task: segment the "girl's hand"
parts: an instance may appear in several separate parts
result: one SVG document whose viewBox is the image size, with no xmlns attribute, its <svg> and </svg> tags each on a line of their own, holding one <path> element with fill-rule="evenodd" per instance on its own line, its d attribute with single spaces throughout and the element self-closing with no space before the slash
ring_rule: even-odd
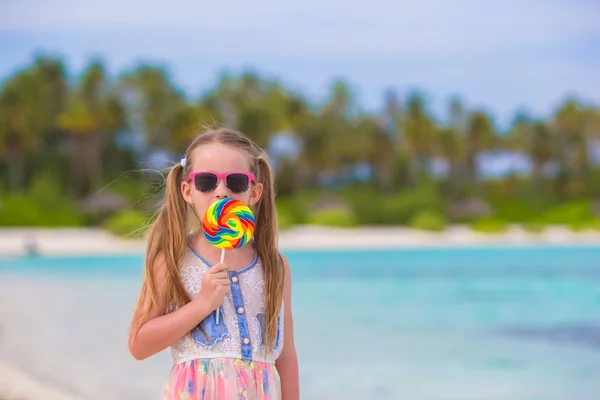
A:
<svg viewBox="0 0 600 400">
<path fill-rule="evenodd" d="M 208 311 L 211 312 L 218 308 L 222 304 L 224 296 L 230 292 L 230 282 L 227 272 L 228 266 L 225 262 L 221 264 L 216 264 L 209 269 L 203 276 L 200 292 L 196 298 L 204 303 L 204 305 L 208 307 Z"/>
</svg>

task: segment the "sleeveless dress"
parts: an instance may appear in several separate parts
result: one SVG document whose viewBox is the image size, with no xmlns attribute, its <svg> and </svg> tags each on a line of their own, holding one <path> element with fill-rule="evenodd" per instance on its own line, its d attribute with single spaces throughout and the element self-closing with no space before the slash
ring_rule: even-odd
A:
<svg viewBox="0 0 600 400">
<path fill-rule="evenodd" d="M 256 254 L 253 263 L 239 271 L 228 271 L 231 293 L 226 295 L 219 309 L 219 324 L 216 323 L 216 310 L 211 313 L 195 328 L 171 346 L 171 352 L 174 364 L 164 390 L 163 400 L 259 399 L 264 400 L 281 400 L 281 388 L 279 375 L 275 367 L 275 362 L 281 353 L 283 345 L 283 303 L 278 318 L 278 328 L 274 350 L 266 356 L 263 335 L 265 324 L 265 300 L 263 270 L 261 262 Z M 190 246 L 180 269 L 182 281 L 191 298 L 198 295 L 204 273 L 212 265 Z M 202 327 L 206 335 L 199 328 Z"/>
</svg>

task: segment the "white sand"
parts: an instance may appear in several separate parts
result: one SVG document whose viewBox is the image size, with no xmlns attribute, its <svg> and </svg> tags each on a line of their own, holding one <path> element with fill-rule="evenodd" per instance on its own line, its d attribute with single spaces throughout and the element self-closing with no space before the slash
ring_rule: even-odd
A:
<svg viewBox="0 0 600 400">
<path fill-rule="evenodd" d="M 32 229 L 6 228 L 0 230 L 0 256 L 26 255 L 28 246 L 33 246 L 41 254 L 53 255 L 80 254 L 95 254 L 144 252 L 144 242 L 139 240 L 125 240 L 112 235 L 101 229 L 90 228 L 76 229 L 66 228 L 48 229 L 42 228 Z"/>
<path fill-rule="evenodd" d="M 280 233 L 280 248 L 285 249 L 337 249 L 435 247 L 547 244 L 552 245 L 600 245 L 600 232 L 590 231 L 575 233 L 563 227 L 550 227 L 545 232 L 537 234 L 529 233 L 518 227 L 513 227 L 507 232 L 500 234 L 479 234 L 465 227 L 455 226 L 441 233 L 424 232 L 403 228 L 370 228 L 342 229 L 311 227 L 300 227 Z M 32 244 L 40 254 L 50 255 L 126 253 L 142 253 L 144 249 L 144 240 L 123 240 L 98 229 L 0 229 L 0 257 L 26 255 L 28 246 Z M 19 367 L 0 361 L 0 397 L 18 400 L 86 400 L 90 394 L 76 393 L 47 381 L 43 377 L 27 375 L 23 370 L 30 360 L 22 360 Z M 9 304 L 5 303 L 9 321 L 21 320 L 19 332 L 30 332 L 28 337 L 18 338 L 34 343 L 38 340 L 33 336 L 40 323 L 47 329 L 53 325 L 51 321 L 27 320 L 34 317 L 34 309 L 29 315 L 13 315 Z M 45 358 L 34 360 L 45 364 L 42 369 L 53 370 L 56 359 L 61 357 L 59 348 L 47 352 L 42 348 Z M 118 362 L 134 373 L 134 363 L 123 348 L 122 355 Z M 132 388 L 121 388 L 122 393 L 102 393 L 102 398 L 128 398 L 127 393 Z M 60 297 L 55 293 L 35 294 L 40 297 L 55 300 Z M 51 303 L 56 311 L 64 309 L 66 305 L 59 303 Z M 123 338 L 110 338 L 115 346 L 123 344 Z M 124 312 L 120 317 L 122 326 L 126 325 L 128 315 Z M 102 382 L 96 382 L 94 393 L 101 392 Z M 81 290 L 80 297 L 90 293 L 91 286 Z M 12 293 L 24 293 L 21 289 L 11 287 Z M 50 332 L 51 337 L 60 336 L 62 332 Z M 8 302 L 14 299 L 3 298 L 0 292 L 0 301 Z M 85 378 L 85 371 L 82 367 L 81 378 Z M 39 290 L 44 291 L 45 286 L 41 285 Z M 93 310 L 89 310 L 92 316 L 96 316 Z M 12 359 L 20 359 L 16 353 Z M 13 283 L 3 282 L 9 286 Z"/>
<path fill-rule="evenodd" d="M 33 275 L 11 274 L 0 275 L 0 357 L 6 366 L 0 373 L 0 395 L 7 390 L 13 395 L 9 400 L 47 400 L 95 400 L 160 399 L 160 389 L 167 376 L 170 365 L 169 354 L 165 351 L 141 362 L 134 360 L 127 350 L 127 330 L 139 285 L 138 275 L 124 275 L 121 280 L 101 276 Z"/>
<path fill-rule="evenodd" d="M 498 234 L 484 234 L 475 232 L 467 227 L 453 226 L 442 232 L 430 232 L 398 227 L 366 227 L 347 229 L 307 226 L 301 226 L 280 233 L 280 248 L 285 249 L 335 249 L 431 247 L 541 244 L 562 245 L 600 245 L 600 231 L 571 232 L 567 227 L 556 226 L 550 227 L 541 233 L 530 233 L 517 226 L 511 227 L 508 231 Z M 144 253 L 144 241 L 121 239 L 100 229 L 89 228 L 83 229 L 7 229 L 0 229 L 0 256 L 15 256 L 27 254 L 27 247 L 33 245 L 39 254 L 54 255 Z"/>
<path fill-rule="evenodd" d="M 29 375 L 23 372 L 11 365 L 0 361 L 0 398 L 10 400 L 31 400 L 35 399 L 44 400 L 85 400 L 81 395 L 76 396 L 72 394 L 35 379 Z"/>
</svg>

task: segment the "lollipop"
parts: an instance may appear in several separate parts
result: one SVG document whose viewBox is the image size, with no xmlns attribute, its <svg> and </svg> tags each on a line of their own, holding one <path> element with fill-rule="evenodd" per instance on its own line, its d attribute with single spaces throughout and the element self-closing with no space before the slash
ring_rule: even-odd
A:
<svg viewBox="0 0 600 400">
<path fill-rule="evenodd" d="M 224 251 L 242 247 L 249 242 L 253 235 L 255 223 L 254 217 L 251 210 L 242 202 L 234 199 L 229 198 L 220 200 L 212 204 L 205 213 L 202 224 L 204 233 L 209 242 L 218 248 L 223 249 L 221 257 L 223 263 Z"/>
<path fill-rule="evenodd" d="M 220 263 L 224 261 L 225 250 L 229 250 L 242 247 L 250 241 L 254 232 L 255 220 L 251 210 L 242 202 L 231 198 L 228 198 L 217 201 L 210 206 L 203 217 L 202 225 L 204 234 L 208 241 L 216 247 L 222 249 Z M 216 322 L 219 323 L 219 308 L 217 308 Z"/>
</svg>

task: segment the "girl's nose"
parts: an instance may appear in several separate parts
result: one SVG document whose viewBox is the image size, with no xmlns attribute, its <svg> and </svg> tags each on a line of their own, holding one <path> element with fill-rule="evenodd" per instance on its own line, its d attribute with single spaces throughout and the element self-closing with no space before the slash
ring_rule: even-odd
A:
<svg viewBox="0 0 600 400">
<path fill-rule="evenodd" d="M 229 192 L 229 190 L 226 185 L 224 179 L 220 179 L 215 190 L 215 197 L 220 198 L 218 199 L 230 197 Z"/>
</svg>

